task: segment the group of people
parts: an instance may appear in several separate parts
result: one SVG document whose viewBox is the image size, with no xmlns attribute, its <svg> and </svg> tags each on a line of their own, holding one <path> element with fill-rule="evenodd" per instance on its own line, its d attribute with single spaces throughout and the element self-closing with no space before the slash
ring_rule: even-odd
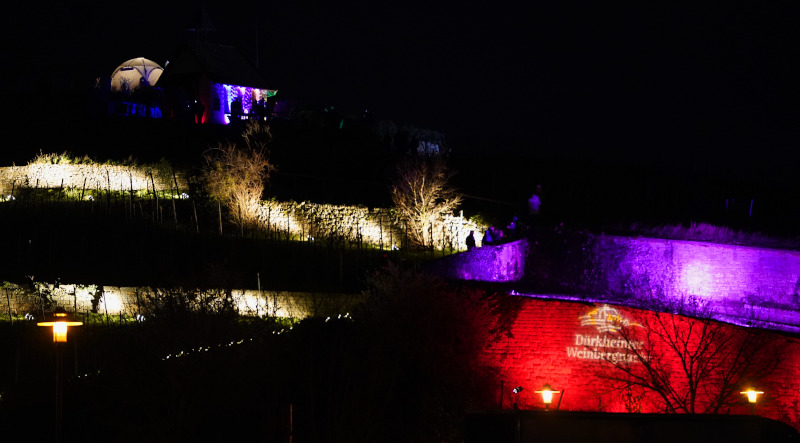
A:
<svg viewBox="0 0 800 443">
<path fill-rule="evenodd" d="M 243 101 L 242 97 L 236 97 L 231 101 L 230 108 L 230 113 L 232 117 L 239 118 L 254 118 L 258 120 L 266 120 L 270 118 L 271 113 L 266 100 L 263 97 L 258 99 L 258 101 L 251 104 L 249 114 L 245 113 Z"/>
<path fill-rule="evenodd" d="M 502 243 L 505 240 L 509 239 L 513 240 L 519 238 L 521 230 L 518 219 L 515 215 L 505 229 L 506 230 L 493 226 L 489 227 L 484 233 L 481 243 L 483 245 L 489 245 Z M 476 241 L 474 235 L 474 231 L 470 231 L 470 232 L 466 239 L 466 244 L 468 251 L 476 247 Z"/>
<path fill-rule="evenodd" d="M 523 227 L 521 221 L 515 215 L 504 229 L 491 226 L 485 231 L 481 242 L 482 245 L 487 245 L 498 244 L 503 242 L 520 238 L 523 234 Z M 542 185 L 537 185 L 534 192 L 528 200 L 528 215 L 525 221 L 529 224 L 534 224 L 540 215 Z M 471 230 L 465 241 L 468 251 L 476 247 L 476 240 L 474 236 L 474 231 Z"/>
</svg>

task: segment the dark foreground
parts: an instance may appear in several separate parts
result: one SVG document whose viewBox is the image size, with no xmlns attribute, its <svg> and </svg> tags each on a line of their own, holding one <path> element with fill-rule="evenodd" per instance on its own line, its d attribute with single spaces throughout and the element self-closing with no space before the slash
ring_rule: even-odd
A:
<svg viewBox="0 0 800 443">
<path fill-rule="evenodd" d="M 505 411 L 493 413 L 473 413 L 466 418 L 465 441 L 469 443 L 490 442 L 540 442 L 544 441 L 579 442 L 650 443 L 679 441 L 685 443 L 718 441 L 731 442 L 800 442 L 798 431 L 785 424 L 759 416 L 725 415 L 648 414 L 569 412 L 565 411 Z"/>
</svg>

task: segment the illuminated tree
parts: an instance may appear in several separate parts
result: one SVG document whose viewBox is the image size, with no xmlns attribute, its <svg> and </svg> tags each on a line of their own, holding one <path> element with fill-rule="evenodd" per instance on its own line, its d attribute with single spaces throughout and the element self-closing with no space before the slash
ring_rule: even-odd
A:
<svg viewBox="0 0 800 443">
<path fill-rule="evenodd" d="M 449 184 L 452 173 L 448 170 L 445 160 L 439 156 L 430 156 L 426 157 L 411 157 L 400 164 L 397 169 L 398 177 L 392 186 L 392 199 L 395 207 L 407 225 L 409 238 L 413 242 L 422 246 L 433 246 L 433 237 L 440 232 L 444 216 L 453 213 L 461 201 L 461 195 Z"/>
<path fill-rule="evenodd" d="M 739 327 L 713 320 L 709 307 L 694 302 L 659 304 L 663 312 L 642 311 L 624 323 L 614 318 L 616 338 L 624 341 L 627 355 L 623 358 L 616 354 L 603 354 L 604 361 L 598 377 L 612 383 L 610 388 L 620 393 L 628 411 L 642 411 L 646 400 L 654 410 L 672 413 L 723 413 L 743 400 L 740 392 L 750 384 L 765 380 L 779 365 L 783 359 L 782 346 L 779 340 L 764 331 Z"/>
<path fill-rule="evenodd" d="M 242 135 L 244 143 L 243 149 L 230 141 L 210 150 L 203 154 L 204 165 L 202 180 L 210 196 L 215 200 L 225 205 L 229 210 L 230 220 L 240 226 L 246 226 L 255 222 L 258 216 L 258 211 L 265 185 L 274 166 L 269 162 L 267 146 L 272 137 L 269 128 L 266 124 L 256 121 L 251 121 Z"/>
</svg>

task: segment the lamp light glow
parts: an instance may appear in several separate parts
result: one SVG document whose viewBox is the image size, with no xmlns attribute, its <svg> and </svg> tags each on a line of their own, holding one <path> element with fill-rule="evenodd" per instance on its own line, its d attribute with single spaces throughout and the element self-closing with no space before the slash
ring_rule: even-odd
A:
<svg viewBox="0 0 800 443">
<path fill-rule="evenodd" d="M 55 321 L 45 322 L 38 322 L 37 326 L 52 327 L 53 331 L 53 343 L 63 343 L 67 342 L 67 337 L 68 327 L 73 326 L 82 326 L 84 322 L 76 321 L 69 321 L 66 313 L 63 308 L 57 308 L 54 314 Z"/>
<path fill-rule="evenodd" d="M 66 322 L 62 321 L 58 321 L 53 323 L 54 342 L 66 342 L 66 339 L 68 327 Z"/>
<path fill-rule="evenodd" d="M 752 389 L 748 389 L 748 390 L 740 392 L 740 394 L 746 395 L 749 403 L 757 403 L 758 397 L 758 395 L 764 394 L 764 392 L 762 391 L 756 391 Z"/>
<path fill-rule="evenodd" d="M 549 384 L 545 384 L 541 390 L 534 391 L 538 393 L 542 394 L 542 398 L 545 405 L 548 406 L 552 403 L 553 398 L 553 394 L 560 393 L 560 391 L 554 391 Z"/>
</svg>

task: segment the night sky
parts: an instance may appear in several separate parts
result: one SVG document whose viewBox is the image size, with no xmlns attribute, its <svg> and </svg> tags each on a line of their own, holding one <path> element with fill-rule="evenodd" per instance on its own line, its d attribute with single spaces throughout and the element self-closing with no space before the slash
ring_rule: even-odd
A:
<svg viewBox="0 0 800 443">
<path fill-rule="evenodd" d="M 704 163 L 785 163 L 785 155 L 797 150 L 800 59 L 797 4 L 788 1 L 679 6 L 670 3 L 604 4 L 587 5 L 550 2 L 512 6 L 496 3 L 405 2 L 379 6 L 373 2 L 324 2 L 323 6 L 302 2 L 225 2 L 208 3 L 205 8 L 218 31 L 209 34 L 209 41 L 234 45 L 254 60 L 258 39 L 259 65 L 280 96 L 313 105 L 333 105 L 345 112 L 357 113 L 368 108 L 375 116 L 445 132 L 452 145 L 465 149 L 583 157 L 630 156 Z M 17 92 L 48 81 L 49 72 L 67 72 L 70 86 L 90 84 L 95 77 L 109 74 L 122 61 L 141 55 L 163 64 L 169 58 L 200 10 L 197 3 L 144 4 L 112 2 L 80 6 L 63 4 L 41 7 L 30 2 L 16 2 L 2 18 L 7 64 L 3 74 L 4 93 Z"/>
</svg>

